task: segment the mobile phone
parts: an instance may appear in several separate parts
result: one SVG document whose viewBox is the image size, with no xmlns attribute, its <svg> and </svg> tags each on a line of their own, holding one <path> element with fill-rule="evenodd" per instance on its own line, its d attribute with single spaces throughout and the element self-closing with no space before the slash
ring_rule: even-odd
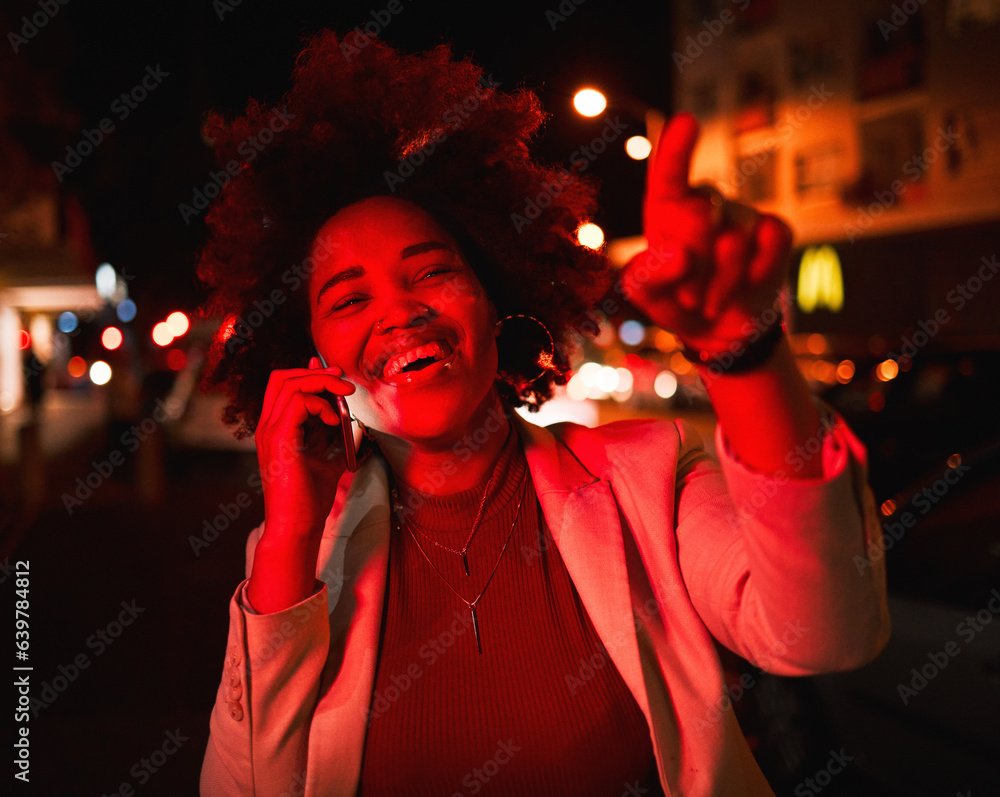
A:
<svg viewBox="0 0 1000 797">
<path fill-rule="evenodd" d="M 352 420 L 346 399 L 343 395 L 324 392 L 323 396 L 333 403 L 338 413 L 348 469 L 352 473 L 358 471 L 357 454 Z M 328 366 L 321 353 L 316 349 L 316 355 L 324 369 Z"/>
</svg>

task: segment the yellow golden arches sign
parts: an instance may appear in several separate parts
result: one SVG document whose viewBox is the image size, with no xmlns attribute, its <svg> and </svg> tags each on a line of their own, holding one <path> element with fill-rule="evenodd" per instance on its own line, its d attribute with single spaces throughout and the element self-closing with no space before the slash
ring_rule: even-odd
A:
<svg viewBox="0 0 1000 797">
<path fill-rule="evenodd" d="M 843 281 L 840 260 L 835 249 L 830 244 L 814 247 L 807 247 L 802 255 L 798 277 L 797 294 L 797 302 L 802 311 L 807 313 L 824 306 L 834 313 L 843 307 Z"/>
</svg>

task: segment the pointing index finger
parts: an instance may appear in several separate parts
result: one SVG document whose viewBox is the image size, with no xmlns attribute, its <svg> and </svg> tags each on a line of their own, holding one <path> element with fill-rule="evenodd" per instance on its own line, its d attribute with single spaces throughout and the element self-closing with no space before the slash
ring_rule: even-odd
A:
<svg viewBox="0 0 1000 797">
<path fill-rule="evenodd" d="M 685 196 L 689 188 L 688 180 L 692 156 L 699 133 L 699 125 L 694 116 L 686 113 L 679 113 L 674 116 L 662 132 L 654 156 L 651 160 L 647 178 L 647 192 L 650 200 L 678 200 Z"/>
</svg>

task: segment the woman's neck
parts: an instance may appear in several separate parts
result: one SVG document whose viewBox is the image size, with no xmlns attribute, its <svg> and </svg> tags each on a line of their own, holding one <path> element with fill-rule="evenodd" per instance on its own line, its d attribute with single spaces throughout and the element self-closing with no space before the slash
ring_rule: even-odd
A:
<svg viewBox="0 0 1000 797">
<path fill-rule="evenodd" d="M 462 428 L 454 430 L 445 438 L 428 441 L 420 440 L 412 441 L 374 431 L 375 438 L 396 479 L 422 492 L 434 495 L 447 495 L 465 490 L 480 484 L 487 479 L 503 448 L 512 422 L 508 415 L 509 411 L 494 388 L 488 395 Z"/>
</svg>

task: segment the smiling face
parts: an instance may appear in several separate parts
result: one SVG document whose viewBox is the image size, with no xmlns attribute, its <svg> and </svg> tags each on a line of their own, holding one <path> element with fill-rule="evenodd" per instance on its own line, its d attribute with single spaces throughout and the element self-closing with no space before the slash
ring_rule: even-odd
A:
<svg viewBox="0 0 1000 797">
<path fill-rule="evenodd" d="M 348 399 L 352 414 L 372 429 L 409 440 L 446 442 L 461 436 L 471 419 L 496 400 L 494 381 L 497 373 L 496 312 L 477 277 L 449 234 L 416 204 L 392 197 L 373 197 L 342 209 L 322 226 L 313 243 L 312 254 L 317 264 L 309 285 L 311 338 L 329 366 L 340 366 L 357 389 Z"/>
</svg>

